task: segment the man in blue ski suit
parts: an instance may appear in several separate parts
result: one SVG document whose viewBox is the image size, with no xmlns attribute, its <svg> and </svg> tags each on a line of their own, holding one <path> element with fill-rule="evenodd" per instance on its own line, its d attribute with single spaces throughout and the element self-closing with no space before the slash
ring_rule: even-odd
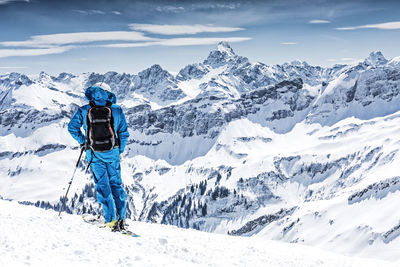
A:
<svg viewBox="0 0 400 267">
<path fill-rule="evenodd" d="M 109 86 L 104 83 L 98 83 L 86 89 L 85 94 L 85 98 L 90 102 L 96 106 L 106 106 L 107 102 L 112 102 L 108 104 L 111 110 L 114 124 L 114 131 L 120 143 L 110 150 L 102 152 L 93 151 L 93 149 L 87 148 L 86 153 L 86 158 L 90 165 L 94 178 L 97 197 L 97 201 L 102 204 L 106 225 L 116 231 L 123 230 L 126 211 L 126 193 L 122 186 L 120 162 L 120 154 L 123 153 L 129 136 L 126 119 L 120 106 L 116 105 L 116 96 L 111 91 Z M 74 115 L 68 125 L 68 130 L 74 139 L 78 141 L 81 146 L 85 146 L 87 139 L 87 114 L 92 105 L 88 104 L 79 108 Z M 82 125 L 85 132 L 85 136 L 81 130 Z"/>
</svg>

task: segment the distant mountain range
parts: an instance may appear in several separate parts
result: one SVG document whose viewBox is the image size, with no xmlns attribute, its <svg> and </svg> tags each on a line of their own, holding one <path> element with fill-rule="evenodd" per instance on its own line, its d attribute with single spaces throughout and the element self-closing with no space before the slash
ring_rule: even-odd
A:
<svg viewBox="0 0 400 267">
<path fill-rule="evenodd" d="M 0 75 L 0 195 L 4 198 L 13 199 L 45 208 L 57 208 L 78 153 L 76 142 L 70 137 L 66 129 L 67 123 L 79 105 L 84 105 L 83 89 L 102 80 L 110 85 L 126 115 L 131 135 L 125 153 L 122 157 L 123 180 L 128 193 L 130 217 L 137 219 L 233 235 L 255 235 L 318 246 L 350 254 L 383 258 L 397 257 L 393 251 L 400 245 L 400 212 L 397 206 L 400 200 L 399 171 L 400 153 L 400 56 L 387 61 L 381 52 L 372 52 L 365 60 L 353 65 L 336 65 L 331 68 L 324 68 L 297 61 L 276 66 L 250 62 L 247 58 L 237 55 L 227 43 L 221 42 L 203 62 L 187 65 L 174 76 L 157 64 L 136 74 L 109 72 L 104 74 L 88 73 L 77 75 L 63 73 L 54 77 L 42 72 L 36 78 L 17 73 Z M 68 202 L 67 212 L 99 212 L 99 207 L 95 200 L 93 184 L 82 162 Z"/>
</svg>

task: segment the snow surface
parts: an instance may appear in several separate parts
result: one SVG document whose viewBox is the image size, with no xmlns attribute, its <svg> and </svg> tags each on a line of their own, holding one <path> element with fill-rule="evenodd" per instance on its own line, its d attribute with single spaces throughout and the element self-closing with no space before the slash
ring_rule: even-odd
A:
<svg viewBox="0 0 400 267">
<path fill-rule="evenodd" d="M 296 266 L 377 266 L 387 267 L 396 265 L 389 262 L 348 257 L 332 253 L 319 249 L 297 244 L 290 244 L 277 241 L 270 241 L 259 238 L 235 237 L 177 228 L 170 226 L 132 221 L 128 222 L 130 228 L 142 236 L 136 238 L 121 235 L 104 228 L 100 228 L 83 222 L 80 216 L 63 214 L 60 219 L 55 211 L 44 210 L 29 206 L 23 206 L 13 202 L 0 200 L 0 227 L 1 231 L 0 246 L 0 266 L 139 266 L 280 266 Z"/>
</svg>

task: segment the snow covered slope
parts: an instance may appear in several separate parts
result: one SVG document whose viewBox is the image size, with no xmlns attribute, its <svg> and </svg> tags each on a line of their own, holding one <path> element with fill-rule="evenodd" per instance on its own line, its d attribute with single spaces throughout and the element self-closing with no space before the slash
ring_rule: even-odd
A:
<svg viewBox="0 0 400 267">
<path fill-rule="evenodd" d="M 143 219 L 209 231 L 237 235 L 258 236 L 318 246 L 347 254 L 396 260 L 400 251 L 399 226 L 400 213 L 398 207 L 400 199 L 399 168 L 400 112 L 391 115 L 366 121 L 350 118 L 342 121 L 330 127 L 300 123 L 289 133 L 281 135 L 246 119 L 232 122 L 222 131 L 213 147 L 205 156 L 197 158 L 175 168 L 161 162 L 148 163 L 146 168 L 137 168 L 143 175 L 141 184 L 153 188 L 151 195 L 156 200 Z M 154 166 L 166 168 L 165 173 L 159 174 L 154 170 Z M 178 190 L 183 182 L 190 184 L 186 190 Z M 178 192 L 173 197 L 165 198 L 174 191 Z M 180 179 L 180 183 L 170 184 Z M 142 161 L 136 156 L 135 161 Z"/>
<path fill-rule="evenodd" d="M 347 257 L 321 250 L 297 244 L 291 244 L 275 241 L 269 241 L 258 238 L 236 237 L 201 232 L 193 230 L 180 229 L 175 227 L 139 222 L 129 222 L 131 228 L 140 233 L 141 237 L 135 238 L 121 235 L 83 222 L 79 215 L 65 215 L 60 219 L 54 211 L 45 211 L 32 207 L 22 206 L 14 202 L 0 200 L 0 227 L 1 231 L 0 250 L 0 266 L 20 266 L 24 265 L 35 266 L 179 266 L 272 266 L 363 266 L 386 267 L 395 265 L 388 262 Z"/>
</svg>

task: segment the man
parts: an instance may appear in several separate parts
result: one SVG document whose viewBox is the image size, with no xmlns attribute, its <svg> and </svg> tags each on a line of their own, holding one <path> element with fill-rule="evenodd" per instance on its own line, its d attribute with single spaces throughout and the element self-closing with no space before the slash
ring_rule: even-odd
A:
<svg viewBox="0 0 400 267">
<path fill-rule="evenodd" d="M 97 200 L 102 206 L 106 225 L 116 231 L 125 230 L 124 223 L 126 212 L 126 193 L 122 186 L 120 162 L 120 154 L 123 153 L 129 136 L 126 119 L 120 106 L 116 105 L 116 96 L 111 91 L 110 87 L 104 83 L 98 83 L 86 89 L 85 97 L 90 103 L 79 108 L 74 115 L 68 125 L 68 130 L 74 139 L 78 141 L 81 146 L 86 148 L 86 157 L 91 168 L 96 186 Z M 85 132 L 85 136 L 81 130 L 82 125 Z"/>
</svg>

